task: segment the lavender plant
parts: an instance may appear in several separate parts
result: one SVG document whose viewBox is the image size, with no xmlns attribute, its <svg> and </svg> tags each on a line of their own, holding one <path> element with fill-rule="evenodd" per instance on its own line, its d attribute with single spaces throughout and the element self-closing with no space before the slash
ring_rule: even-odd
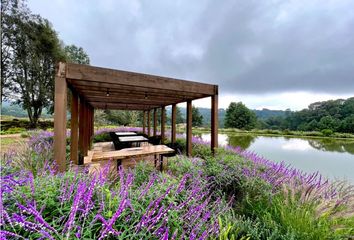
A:
<svg viewBox="0 0 354 240">
<path fill-rule="evenodd" d="M 26 151 L 9 153 L 3 156 L 1 165 L 0 232 L 0 239 L 107 239 L 114 238 L 137 239 L 205 239 L 209 238 L 260 239 L 349 239 L 354 237 L 354 187 L 344 182 L 330 182 L 317 173 L 307 174 L 282 163 L 275 163 L 237 147 L 220 147 L 215 157 L 211 154 L 208 143 L 193 137 L 193 158 L 179 156 L 169 160 L 168 172 L 162 173 L 156 172 L 151 166 L 141 163 L 133 171 L 121 171 L 112 174 L 109 165 L 94 174 L 89 174 L 86 170 L 72 169 L 63 174 L 54 174 L 55 167 L 52 161 L 52 132 L 40 132 L 31 137 Z M 119 128 L 112 131 L 141 131 L 137 128 Z M 97 130 L 98 136 L 113 129 Z M 184 145 L 184 140 L 179 138 L 180 145 Z"/>
<path fill-rule="evenodd" d="M 15 175 L 1 177 L 2 188 L 1 193 L 1 236 L 6 239 L 15 236 L 19 238 L 66 239 L 78 238 L 103 239 L 114 237 L 128 238 L 171 239 L 178 239 L 186 237 L 193 239 L 206 239 L 212 236 L 216 237 L 219 229 L 217 218 L 229 208 L 221 199 L 211 200 L 207 182 L 203 175 L 193 179 L 190 175 L 185 175 L 180 180 L 168 174 L 160 174 L 156 172 L 149 173 L 147 181 L 135 185 L 134 178 L 138 173 L 134 171 L 125 172 L 121 169 L 119 173 L 119 181 L 115 184 L 110 183 L 108 179 L 110 166 L 94 174 L 88 175 L 85 171 L 71 170 L 64 174 L 56 175 L 49 173 L 36 178 L 29 172 L 22 172 Z"/>
</svg>

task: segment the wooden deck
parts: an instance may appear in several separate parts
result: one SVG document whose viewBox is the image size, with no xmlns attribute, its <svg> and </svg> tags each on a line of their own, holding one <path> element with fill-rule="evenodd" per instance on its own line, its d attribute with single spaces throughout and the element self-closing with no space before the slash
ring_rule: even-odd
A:
<svg viewBox="0 0 354 240">
<path fill-rule="evenodd" d="M 136 148 L 131 150 L 125 149 L 118 151 L 115 150 L 112 142 L 103 142 L 99 143 L 94 143 L 92 150 L 88 151 L 88 155 L 84 159 L 84 165 L 89 167 L 89 172 L 94 171 L 103 168 L 112 158 L 112 168 L 116 168 L 116 159 L 121 159 L 123 169 L 134 168 L 136 164 L 140 161 L 144 161 L 154 166 L 154 160 L 153 151 L 160 152 L 164 150 L 162 146 L 156 146 L 145 144 L 140 148 Z M 164 159 L 164 166 L 167 166 L 167 159 Z M 157 163 L 157 167 L 159 170 L 159 163 Z M 166 153 L 170 152 L 167 149 Z"/>
</svg>

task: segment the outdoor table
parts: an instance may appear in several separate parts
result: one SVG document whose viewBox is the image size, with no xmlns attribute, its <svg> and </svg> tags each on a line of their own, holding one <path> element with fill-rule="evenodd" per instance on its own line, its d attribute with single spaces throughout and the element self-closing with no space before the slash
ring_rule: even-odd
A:
<svg viewBox="0 0 354 240">
<path fill-rule="evenodd" d="M 123 143 L 138 143 L 140 144 L 142 142 L 148 142 L 148 139 L 142 136 L 121 136 L 120 138 L 119 136 L 119 141 Z"/>
<path fill-rule="evenodd" d="M 118 136 L 135 136 L 138 134 L 134 132 L 116 132 L 114 133 Z"/>
<path fill-rule="evenodd" d="M 125 159 L 135 157 L 140 157 L 150 155 L 159 155 L 160 157 L 160 169 L 162 172 L 163 162 L 163 154 L 166 154 L 175 152 L 174 149 L 170 148 L 165 145 L 150 145 L 146 146 L 133 148 L 125 148 L 121 150 L 117 151 L 112 151 L 96 153 L 94 155 L 92 158 L 92 161 L 113 160 L 117 160 L 117 168 L 122 165 L 121 164 L 122 159 Z"/>
</svg>

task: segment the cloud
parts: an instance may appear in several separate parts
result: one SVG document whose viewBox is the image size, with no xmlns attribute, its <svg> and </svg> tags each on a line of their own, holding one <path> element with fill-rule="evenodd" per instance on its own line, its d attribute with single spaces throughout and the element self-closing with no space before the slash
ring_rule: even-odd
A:
<svg viewBox="0 0 354 240">
<path fill-rule="evenodd" d="M 219 84 L 222 94 L 266 94 L 303 91 L 330 94 L 352 94 L 354 90 L 354 10 L 354 2 L 350 0 L 337 1 L 301 0 L 235 1 L 231 0 L 219 1 L 208 0 L 194 1 L 166 1 L 162 0 L 148 1 L 127 0 L 123 1 L 106 0 L 98 1 L 70 1 L 56 0 L 50 1 L 33 0 L 28 3 L 34 13 L 38 13 L 51 21 L 65 43 L 81 45 L 89 54 L 93 65 L 136 71 Z"/>
</svg>

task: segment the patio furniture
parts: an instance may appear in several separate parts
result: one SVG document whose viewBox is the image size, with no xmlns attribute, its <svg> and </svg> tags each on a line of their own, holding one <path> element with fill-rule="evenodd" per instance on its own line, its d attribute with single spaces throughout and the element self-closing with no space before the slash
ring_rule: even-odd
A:
<svg viewBox="0 0 354 240">
<path fill-rule="evenodd" d="M 133 146 L 131 145 L 140 146 L 140 143 L 144 142 L 148 142 L 149 139 L 146 138 L 142 136 L 121 136 L 123 137 L 118 137 L 119 142 L 123 143 L 124 144 L 131 144 L 129 145 Z"/>
<path fill-rule="evenodd" d="M 148 138 L 148 142 L 153 145 L 160 145 L 162 141 L 162 137 L 160 136 L 152 136 Z"/>
<path fill-rule="evenodd" d="M 162 172 L 163 164 L 163 157 L 161 157 L 163 154 L 172 153 L 175 151 L 171 148 L 170 148 L 165 145 L 147 145 L 149 146 L 145 146 L 134 148 L 128 148 L 122 149 L 118 151 L 111 151 L 105 152 L 95 153 L 92 158 L 92 161 L 113 160 L 117 160 L 117 169 L 120 166 L 123 159 L 127 159 L 135 157 L 141 157 L 151 155 L 160 155 L 160 169 Z"/>
<path fill-rule="evenodd" d="M 132 146 L 132 144 L 128 142 L 121 142 L 119 138 L 115 133 L 116 132 L 111 132 L 109 133 L 114 145 L 115 150 L 119 150 L 124 148 L 128 148 Z"/>
<path fill-rule="evenodd" d="M 139 135 L 137 133 L 133 132 L 115 132 L 115 135 L 119 137 L 122 136 L 134 136 Z"/>
</svg>

